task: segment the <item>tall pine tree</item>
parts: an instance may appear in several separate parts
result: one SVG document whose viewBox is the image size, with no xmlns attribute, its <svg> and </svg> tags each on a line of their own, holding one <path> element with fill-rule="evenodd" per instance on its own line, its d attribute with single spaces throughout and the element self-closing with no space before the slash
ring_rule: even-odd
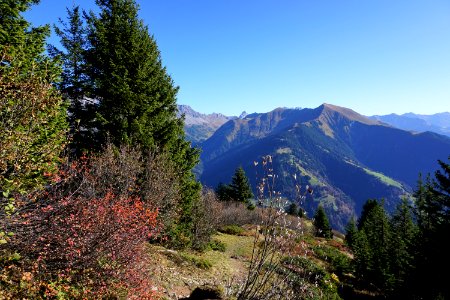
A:
<svg viewBox="0 0 450 300">
<path fill-rule="evenodd" d="M 64 49 L 63 51 L 50 44 L 49 51 L 52 56 L 61 60 L 63 66 L 62 79 L 58 86 L 64 97 L 69 103 L 69 122 L 71 130 L 71 150 L 79 154 L 89 149 L 94 141 L 95 126 L 91 123 L 95 120 L 95 100 L 87 97 L 90 95 L 89 88 L 89 78 L 87 74 L 87 65 L 85 59 L 87 47 L 87 28 L 79 6 L 75 6 L 71 9 L 67 9 L 68 17 L 68 23 L 59 18 L 61 27 L 54 26 L 55 32 L 60 38 L 60 42 Z"/>
<path fill-rule="evenodd" d="M 108 137 L 114 144 L 140 144 L 144 149 L 165 148 L 177 153 L 179 147 L 185 147 L 179 141 L 183 139 L 183 121 L 177 117 L 176 96 L 178 89 L 162 64 L 159 50 L 153 37 L 149 35 L 148 29 L 138 17 L 138 7 L 134 0 L 96 0 L 101 10 L 99 17 L 91 13 L 88 19 L 89 29 L 88 36 L 90 47 L 86 57 L 92 97 L 100 101 L 97 112 L 99 139 L 103 144 Z"/>
<path fill-rule="evenodd" d="M 389 249 L 390 268 L 393 276 L 393 288 L 397 295 L 406 295 L 408 292 L 407 283 L 409 280 L 410 275 L 414 270 L 414 245 L 417 239 L 417 227 L 414 223 L 413 218 L 413 209 L 408 199 L 404 198 L 400 204 L 397 207 L 390 221 L 392 234 Z"/>
<path fill-rule="evenodd" d="M 231 184 L 230 185 L 232 192 L 232 196 L 233 200 L 241 202 L 248 203 L 250 199 L 254 197 L 250 186 L 249 181 L 242 167 L 238 167 L 235 171 L 234 175 L 233 175 Z"/>
<path fill-rule="evenodd" d="M 139 146 L 143 152 L 154 151 L 166 153 L 177 169 L 183 201 L 174 210 L 181 212 L 176 227 L 169 229 L 174 240 L 178 241 L 175 246 L 185 246 L 191 240 L 193 227 L 192 212 L 193 204 L 199 199 L 201 186 L 195 179 L 191 169 L 198 163 L 199 151 L 191 147 L 190 143 L 184 138 L 183 120 L 177 117 L 176 95 L 178 91 L 162 62 L 156 42 L 138 16 L 138 7 L 134 0 L 96 0 L 100 10 L 99 16 L 93 13 L 85 14 L 87 26 L 86 37 L 86 44 L 78 43 L 78 37 L 85 35 L 77 8 L 69 12 L 69 26 L 59 32 L 63 39 L 62 43 L 66 49 L 64 58 L 81 58 L 83 62 L 80 66 L 80 77 L 76 76 L 75 70 L 78 65 L 69 63 L 66 67 L 68 81 L 65 87 L 72 100 L 87 96 L 95 100 L 94 113 L 82 126 L 90 133 L 96 134 L 88 144 L 93 150 L 101 149 L 107 141 L 116 145 L 127 144 Z M 64 44 L 64 38 L 74 43 Z M 73 88 L 80 86 L 79 91 Z"/>
<path fill-rule="evenodd" d="M 448 249 L 445 242 L 450 230 L 450 164 L 439 160 L 439 164 L 442 169 L 435 172 L 435 179 L 427 178 L 424 184 L 419 177 L 418 187 L 415 193 L 416 203 L 416 213 L 419 231 L 417 242 L 417 254 L 415 262 L 416 267 L 415 278 L 410 285 L 418 296 L 433 299 L 445 299 L 450 298 L 450 289 L 448 283 L 448 272 L 450 264 L 447 258 Z"/>
<path fill-rule="evenodd" d="M 387 290 L 391 288 L 392 282 L 392 277 L 389 266 L 389 256 L 391 233 L 388 217 L 383 207 L 383 203 L 380 203 L 376 200 L 370 199 L 364 204 L 360 218 L 358 221 L 358 229 L 359 229 L 355 243 L 354 252 L 357 272 L 359 276 L 365 280 L 365 282 L 374 286 L 381 290 Z"/>
<path fill-rule="evenodd" d="M 345 242 L 348 247 L 353 250 L 357 233 L 357 229 L 355 219 L 352 217 L 347 225 L 346 224 L 345 231 L 346 229 L 345 238 Z"/>
</svg>

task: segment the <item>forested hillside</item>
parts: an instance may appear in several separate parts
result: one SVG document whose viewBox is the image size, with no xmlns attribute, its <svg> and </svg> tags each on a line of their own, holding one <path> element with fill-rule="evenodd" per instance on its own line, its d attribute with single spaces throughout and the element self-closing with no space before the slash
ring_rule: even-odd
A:
<svg viewBox="0 0 450 300">
<path fill-rule="evenodd" d="M 300 204 L 304 206 L 310 217 L 320 202 L 324 205 L 334 227 L 341 230 L 352 216 L 359 216 L 364 202 L 369 198 L 385 199 L 385 205 L 388 211 L 392 212 L 403 196 L 407 196 L 416 185 L 418 173 L 427 174 L 438 168 L 437 159 L 445 160 L 450 152 L 450 138 L 431 133 L 416 134 L 391 127 L 363 116 L 349 109 L 325 104 L 315 109 L 277 109 L 269 113 L 248 115 L 245 119 L 231 120 L 218 129 L 213 136 L 203 143 L 201 156 L 203 170 L 200 178 L 205 185 L 215 187 L 221 182 L 227 182 L 237 166 L 242 165 L 249 176 L 252 186 L 256 186 L 257 178 L 253 162 L 258 157 L 268 154 L 272 154 L 279 179 L 279 188 L 287 198 L 294 201 L 296 191 L 294 175 L 298 176 L 301 186 L 309 185 L 314 188 L 316 194 Z"/>
</svg>

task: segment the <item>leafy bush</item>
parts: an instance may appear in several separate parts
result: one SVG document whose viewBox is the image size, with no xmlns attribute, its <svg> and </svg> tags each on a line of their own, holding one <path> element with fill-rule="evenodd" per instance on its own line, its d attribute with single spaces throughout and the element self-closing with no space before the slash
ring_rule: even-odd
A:
<svg viewBox="0 0 450 300">
<path fill-rule="evenodd" d="M 335 273 L 340 276 L 345 273 L 349 273 L 353 271 L 350 257 L 342 253 L 337 249 L 328 246 L 322 245 L 314 246 L 312 250 L 313 250 L 316 257 L 322 260 L 329 262 L 329 271 Z"/>
<path fill-rule="evenodd" d="M 217 231 L 219 217 L 222 205 L 217 199 L 215 194 L 213 190 L 208 189 L 204 189 L 199 201 L 194 205 L 192 210 L 193 226 L 193 238 L 192 245 L 194 249 L 202 251 L 206 249 L 213 233 Z"/>
<path fill-rule="evenodd" d="M 211 241 L 210 242 L 208 245 L 210 249 L 215 251 L 224 252 L 226 251 L 226 247 L 225 243 L 222 242 L 218 240 L 215 239 Z"/>
<path fill-rule="evenodd" d="M 152 294 L 150 280 L 143 266 L 148 258 L 144 243 L 159 233 L 160 225 L 154 197 L 161 194 L 156 190 L 153 196 L 145 198 L 139 195 L 140 187 L 151 188 L 145 181 L 140 181 L 138 176 L 143 167 L 140 152 L 126 147 L 118 149 L 111 146 L 106 148 L 103 154 L 89 159 L 85 157 L 66 165 L 52 177 L 53 183 L 43 191 L 17 199 L 18 206 L 17 213 L 12 216 L 10 229 L 15 233 L 6 247 L 12 252 L 19 252 L 24 258 L 21 262 L 23 270 L 29 270 L 32 280 L 31 284 L 37 286 L 43 284 L 43 290 L 51 298 L 60 292 L 49 283 L 63 283 L 83 290 L 83 297 L 93 298 L 102 296 L 112 291 L 125 289 L 129 296 L 146 297 Z M 21 297 L 19 293 L 13 297 Z M 72 295 L 68 298 L 78 298 Z"/>
<path fill-rule="evenodd" d="M 286 269 L 278 271 L 282 273 L 291 272 L 289 276 L 290 279 L 289 283 L 295 294 L 294 299 L 341 299 L 338 294 L 337 288 L 338 278 L 336 275 L 328 273 L 327 271 L 309 258 L 297 256 L 298 257 L 286 257 L 282 259 L 282 266 Z"/>
<path fill-rule="evenodd" d="M 241 227 L 237 225 L 227 225 L 220 228 L 219 231 L 226 234 L 235 235 L 241 235 L 243 234 L 245 230 Z"/>
<path fill-rule="evenodd" d="M 205 269 L 206 270 L 211 268 L 212 267 L 212 263 L 209 260 L 195 256 L 186 254 L 181 254 L 181 257 L 185 260 L 197 267 L 201 269 Z"/>
</svg>

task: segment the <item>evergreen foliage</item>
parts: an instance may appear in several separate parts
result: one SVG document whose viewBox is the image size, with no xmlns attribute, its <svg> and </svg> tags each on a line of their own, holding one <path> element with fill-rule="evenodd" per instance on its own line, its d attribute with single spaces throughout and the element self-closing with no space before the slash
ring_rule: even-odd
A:
<svg viewBox="0 0 450 300">
<path fill-rule="evenodd" d="M 352 250 L 353 248 L 355 243 L 355 239 L 357 234 L 357 230 L 356 223 L 354 218 L 351 218 L 349 222 L 346 226 L 345 230 L 346 230 L 345 238 L 345 242 Z"/>
<path fill-rule="evenodd" d="M 248 203 L 250 199 L 254 197 L 250 186 L 249 181 L 242 167 L 238 167 L 235 172 L 235 173 L 232 178 L 232 183 L 231 181 L 230 187 L 232 191 L 233 199 L 240 202 Z"/>
<path fill-rule="evenodd" d="M 192 210 L 199 198 L 201 186 L 196 180 L 192 172 L 193 167 L 198 163 L 199 151 L 193 148 L 185 139 L 183 127 L 183 120 L 177 117 L 176 95 L 178 91 L 162 62 L 156 42 L 138 16 L 138 7 L 134 0 L 100 0 L 96 2 L 100 9 L 99 15 L 92 13 L 84 14 L 86 26 L 80 16 L 79 7 L 69 10 L 69 23 L 57 31 L 62 41 L 65 51 L 52 51 L 63 59 L 64 65 L 63 81 L 60 87 L 71 101 L 73 114 L 71 120 L 74 137 L 74 146 L 80 153 L 80 148 L 91 150 L 99 150 L 108 141 L 118 146 L 123 144 L 138 145 L 143 153 L 155 150 L 162 153 L 167 153 L 169 158 L 177 168 L 182 200 L 174 209 L 181 212 L 179 218 L 169 230 L 171 239 L 175 247 L 183 247 L 190 244 L 192 240 L 193 225 Z M 87 99 L 93 99 L 92 105 L 87 105 Z"/>
<path fill-rule="evenodd" d="M 418 227 L 417 250 L 417 254 L 414 263 L 416 267 L 415 277 L 413 283 L 415 293 L 420 296 L 435 299 L 445 299 L 450 298 L 450 292 L 448 284 L 448 272 L 450 264 L 447 258 L 446 260 L 448 250 L 445 241 L 450 231 L 450 164 L 442 161 L 438 161 L 441 169 L 435 172 L 435 179 L 433 180 L 428 177 L 424 184 L 420 177 L 418 187 L 415 193 L 416 203 L 416 214 Z"/>
<path fill-rule="evenodd" d="M 232 201 L 233 199 L 233 192 L 231 187 L 230 186 L 230 185 L 222 183 L 221 184 L 220 182 L 215 191 L 219 200 L 224 201 Z"/>
<path fill-rule="evenodd" d="M 66 128 L 65 106 L 60 95 L 53 85 L 59 80 L 60 68 L 59 64 L 45 55 L 44 51 L 45 40 L 50 32 L 48 26 L 32 28 L 22 15 L 30 6 L 39 1 L 23 0 L 9 0 L 0 2 L 0 111 L 0 189 L 6 196 L 10 190 L 24 192 L 45 183 L 48 176 L 55 171 L 66 140 Z"/>
<path fill-rule="evenodd" d="M 381 289 L 386 289 L 390 286 L 392 278 L 389 267 L 389 250 L 391 235 L 389 220 L 382 204 L 375 200 L 369 199 L 365 204 L 360 218 L 358 222 L 359 231 L 357 235 L 360 235 L 356 240 L 356 245 L 354 251 L 357 267 L 358 275 L 365 280 L 367 284 L 371 284 Z"/>
<path fill-rule="evenodd" d="M 89 94 L 88 86 L 89 80 L 85 58 L 88 45 L 87 38 L 87 28 L 79 6 L 75 6 L 71 9 L 67 9 L 68 22 L 64 22 L 61 18 L 59 21 L 62 27 L 54 26 L 55 33 L 60 37 L 60 41 L 65 51 L 60 50 L 54 46 L 49 46 L 49 51 L 52 56 L 61 60 L 63 68 L 62 79 L 58 86 L 64 97 L 69 101 L 70 105 L 68 110 L 69 114 L 69 122 L 71 130 L 71 149 L 79 155 L 84 151 L 91 147 L 94 140 L 94 124 L 91 123 L 95 120 L 95 100 L 87 98 Z"/>
<path fill-rule="evenodd" d="M 413 209 L 407 198 L 404 198 L 400 204 L 397 207 L 390 221 L 392 234 L 391 234 L 389 257 L 390 269 L 394 280 L 393 285 L 396 293 L 405 295 L 407 292 L 406 283 L 409 279 L 410 274 L 414 271 L 414 246 L 417 240 L 417 227 L 414 223 L 413 218 Z"/>
<path fill-rule="evenodd" d="M 238 167 L 235 172 L 232 178 L 232 182 L 229 184 L 219 183 L 216 189 L 216 193 L 219 200 L 224 201 L 236 201 L 245 203 L 249 204 L 249 199 L 253 198 L 254 196 L 252 192 L 250 184 L 245 172 L 242 167 Z"/>
<path fill-rule="evenodd" d="M 332 238 L 333 236 L 332 230 L 329 224 L 329 221 L 322 206 L 320 204 L 319 206 L 315 213 L 314 218 L 314 222 L 313 222 L 315 229 L 315 235 L 319 237 L 328 238 Z"/>
<path fill-rule="evenodd" d="M 97 113 L 100 143 L 104 143 L 108 137 L 114 144 L 139 144 L 145 149 L 157 147 L 178 151 L 173 147 L 185 146 L 176 142 L 183 137 L 183 121 L 177 117 L 176 96 L 178 89 L 162 64 L 159 50 L 153 37 L 148 33 L 148 29 L 138 17 L 138 7 L 134 0 L 103 0 L 97 2 L 101 11 L 99 17 L 91 13 L 87 20 L 89 28 L 88 32 L 89 48 L 86 54 L 88 73 L 90 79 L 88 87 L 92 97 L 100 101 Z"/>
<path fill-rule="evenodd" d="M 296 203 L 292 203 L 288 206 L 287 211 L 287 213 L 291 215 L 295 216 L 299 215 L 299 210 L 300 212 L 298 205 Z"/>
</svg>

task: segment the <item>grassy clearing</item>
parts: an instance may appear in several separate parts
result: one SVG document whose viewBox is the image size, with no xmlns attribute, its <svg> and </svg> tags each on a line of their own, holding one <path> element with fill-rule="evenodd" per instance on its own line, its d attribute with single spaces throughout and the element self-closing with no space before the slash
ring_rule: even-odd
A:
<svg viewBox="0 0 450 300">
<path fill-rule="evenodd" d="M 368 174 L 374 176 L 387 185 L 396 187 L 401 189 L 403 188 L 401 184 L 393 179 L 381 173 L 370 170 L 366 168 L 363 168 L 364 171 Z"/>
</svg>

